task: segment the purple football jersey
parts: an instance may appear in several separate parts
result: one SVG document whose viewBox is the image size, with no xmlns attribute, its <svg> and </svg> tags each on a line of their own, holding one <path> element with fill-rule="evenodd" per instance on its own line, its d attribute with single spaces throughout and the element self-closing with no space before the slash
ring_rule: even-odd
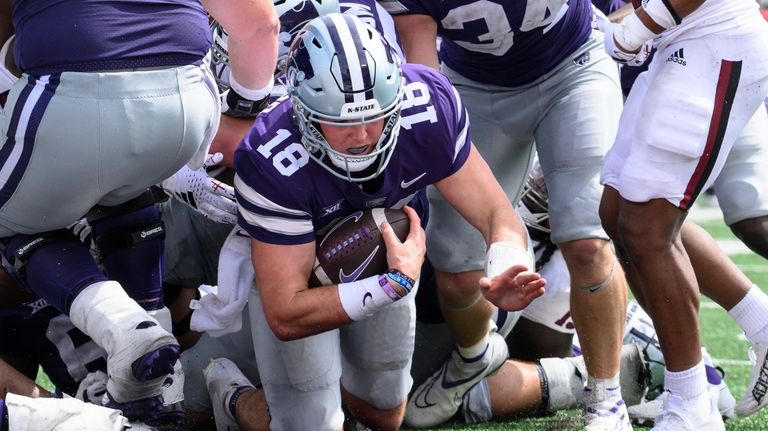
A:
<svg viewBox="0 0 768 431">
<path fill-rule="evenodd" d="M 42 299 L 33 299 L 20 304 L 0 308 L 0 352 L 0 356 L 40 365 L 58 390 L 74 396 L 80 382 L 89 372 L 106 371 L 106 352 L 72 324 L 68 316 L 61 313 Z"/>
<path fill-rule="evenodd" d="M 592 10 L 590 0 L 426 0 L 399 0 L 403 13 L 429 15 L 436 21 L 441 42 L 440 58 L 447 66 L 468 78 L 479 82 L 510 87 L 528 84 L 550 71 L 586 42 L 591 32 Z"/>
<path fill-rule="evenodd" d="M 69 71 L 88 72 L 151 67 L 176 66 L 199 64 L 211 45 L 207 14 L 198 0 L 13 0 L 13 22 L 16 34 L 15 58 L 21 70 L 33 75 L 42 75 Z"/>
<path fill-rule="evenodd" d="M 261 114 L 235 153 L 235 166 L 237 173 L 235 181 L 239 212 L 239 224 L 258 240 L 276 244 L 299 244 L 314 241 L 315 233 L 332 222 L 357 210 L 376 207 L 400 208 L 412 201 L 425 187 L 453 174 L 464 164 L 470 152 L 469 125 L 466 112 L 454 88 L 441 73 L 419 65 L 402 65 L 405 85 L 401 111 L 401 128 L 393 154 L 382 176 L 382 185 L 376 192 L 368 193 L 357 184 L 337 178 L 309 157 L 293 119 L 292 105 L 288 98 L 280 99 Z"/>
</svg>

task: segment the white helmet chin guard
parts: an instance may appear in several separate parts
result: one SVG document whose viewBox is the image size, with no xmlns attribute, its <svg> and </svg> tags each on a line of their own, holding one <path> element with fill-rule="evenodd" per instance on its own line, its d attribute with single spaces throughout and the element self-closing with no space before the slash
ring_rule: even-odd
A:
<svg viewBox="0 0 768 431">
<path fill-rule="evenodd" d="M 403 80 L 400 68 L 400 58 L 385 39 L 374 29 L 354 16 L 336 13 L 311 20 L 293 42 L 287 62 L 286 81 L 303 142 L 314 160 L 337 177 L 355 182 L 367 181 L 381 174 L 392 156 L 400 127 L 400 107 L 403 89 Z M 321 133 L 319 124 L 338 126 L 355 126 L 384 120 L 383 130 L 374 150 L 364 155 L 355 155 L 334 151 Z"/>
</svg>

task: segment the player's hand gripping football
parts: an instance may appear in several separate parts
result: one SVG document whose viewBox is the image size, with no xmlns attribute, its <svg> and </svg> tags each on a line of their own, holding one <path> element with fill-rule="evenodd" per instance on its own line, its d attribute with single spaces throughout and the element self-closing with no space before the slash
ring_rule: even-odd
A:
<svg viewBox="0 0 768 431">
<path fill-rule="evenodd" d="M 194 171 L 185 165 L 174 175 L 160 183 L 160 187 L 170 195 L 185 203 L 210 220 L 220 223 L 237 224 L 237 209 L 234 188 L 212 178 L 206 173 L 206 168 L 217 165 L 223 158 L 223 153 L 214 153 L 207 156 L 202 168 Z"/>
<path fill-rule="evenodd" d="M 421 226 L 421 221 L 415 210 L 407 206 L 403 208 L 409 219 L 409 232 L 404 242 L 400 241 L 389 224 L 384 222 L 381 227 L 381 234 L 386 246 L 387 254 L 387 262 L 390 269 L 395 269 L 415 280 L 419 278 L 421 267 L 425 259 L 426 247 L 425 231 Z M 398 286 L 398 294 L 405 296 L 408 292 Z"/>
<path fill-rule="evenodd" d="M 502 309 L 509 311 L 520 311 L 536 298 L 544 294 L 544 288 L 546 284 L 546 280 L 537 273 L 529 271 L 525 265 L 513 265 L 502 273 L 492 278 L 482 277 L 479 283 L 483 295 L 493 304 Z"/>
</svg>

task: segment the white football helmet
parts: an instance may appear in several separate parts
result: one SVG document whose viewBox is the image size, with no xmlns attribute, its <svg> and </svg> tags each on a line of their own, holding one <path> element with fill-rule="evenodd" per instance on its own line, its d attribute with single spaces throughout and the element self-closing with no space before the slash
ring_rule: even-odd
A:
<svg viewBox="0 0 768 431">
<path fill-rule="evenodd" d="M 394 150 L 400 128 L 400 108 L 404 81 L 400 67 L 400 58 L 386 40 L 373 28 L 354 16 L 335 13 L 311 20 L 296 38 L 289 53 L 286 70 L 286 82 L 304 144 L 313 159 L 337 177 L 354 182 L 363 182 L 378 176 L 386 167 Z M 374 150 L 366 155 L 351 155 L 333 150 L 321 133 L 319 123 L 337 126 L 352 126 L 371 123 L 384 120 L 383 131 Z"/>
<path fill-rule="evenodd" d="M 651 318 L 636 301 L 628 301 L 623 344 L 635 343 L 639 345 L 642 350 L 649 367 L 650 375 L 650 381 L 648 387 L 647 399 L 652 399 L 663 393 L 664 371 L 665 363 L 662 351 Z"/>
</svg>

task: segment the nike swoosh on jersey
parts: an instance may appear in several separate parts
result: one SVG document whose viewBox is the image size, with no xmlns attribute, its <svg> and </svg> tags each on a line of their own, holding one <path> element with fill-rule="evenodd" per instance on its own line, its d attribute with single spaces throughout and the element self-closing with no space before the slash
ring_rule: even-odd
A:
<svg viewBox="0 0 768 431">
<path fill-rule="evenodd" d="M 423 172 L 422 174 L 414 178 L 409 181 L 402 180 L 401 183 L 401 188 L 405 189 L 409 187 L 419 180 L 420 179 L 427 174 L 427 172 Z"/>
<path fill-rule="evenodd" d="M 362 263 L 353 271 L 348 275 L 344 274 L 343 268 L 339 269 L 339 278 L 342 283 L 345 283 L 355 281 L 371 262 L 378 251 L 380 246 L 377 246 Z"/>
</svg>

